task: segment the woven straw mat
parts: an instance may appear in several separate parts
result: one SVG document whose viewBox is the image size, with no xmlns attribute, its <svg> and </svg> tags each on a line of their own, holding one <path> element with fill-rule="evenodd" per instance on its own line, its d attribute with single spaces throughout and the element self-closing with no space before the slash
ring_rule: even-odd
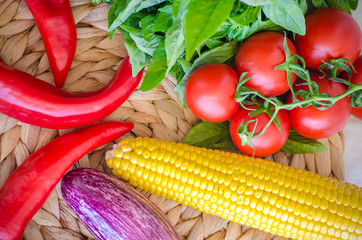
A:
<svg viewBox="0 0 362 240">
<path fill-rule="evenodd" d="M 74 17 L 76 22 L 78 38 L 77 48 L 74 61 L 63 89 L 70 92 L 86 92 L 98 89 L 105 85 L 110 79 L 126 54 L 122 35 L 117 33 L 111 41 L 107 34 L 107 14 L 108 8 L 107 4 L 94 5 L 88 0 L 71 0 Z M 183 108 L 174 92 L 175 80 L 171 77 L 166 77 L 159 86 L 149 92 L 141 92 L 138 88 L 124 104 L 103 120 L 133 121 L 135 125 L 133 131 L 124 137 L 146 136 L 166 140 L 179 142 L 199 120 L 188 110 Z M 0 0 L 0 55 L 6 63 L 45 81 L 53 83 L 53 78 L 49 66 L 43 43 L 37 27 L 24 1 L 16 0 Z M 180 205 L 175 202 L 144 192 L 147 197 L 158 205 L 165 212 L 180 235 L 184 239 L 206 239 L 210 240 L 225 239 L 256 240 L 265 239 L 284 239 L 210 215 L 201 213 L 193 208 Z M 42 128 L 22 123 L 12 118 L 0 114 L 0 187 L 2 187 L 8 176 L 26 158 L 35 151 L 59 135 L 72 131 L 74 129 L 58 130 Z M 31 240 L 41 240 L 54 239 L 59 240 L 94 239 L 65 203 L 62 197 L 58 184 L 45 203 L 29 223 L 24 234 L 24 239 Z M 343 131 L 330 138 L 319 140 L 328 147 L 328 151 L 305 155 L 277 153 L 267 159 L 291 166 L 316 172 L 322 175 L 343 179 L 344 175 L 342 156 L 344 149 L 344 140 Z M 83 167 L 99 169 L 110 174 L 110 170 L 105 163 L 105 153 L 114 143 L 110 143 L 91 152 L 76 163 L 74 167 Z"/>
</svg>

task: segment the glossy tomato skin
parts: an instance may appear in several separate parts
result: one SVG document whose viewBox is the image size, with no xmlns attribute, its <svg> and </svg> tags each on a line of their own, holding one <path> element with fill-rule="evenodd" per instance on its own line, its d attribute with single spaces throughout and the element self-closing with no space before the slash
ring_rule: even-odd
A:
<svg viewBox="0 0 362 240">
<path fill-rule="evenodd" d="M 265 133 L 260 136 L 250 139 L 255 148 L 255 152 L 254 157 L 264 157 L 272 154 L 280 150 L 288 139 L 290 128 L 290 122 L 286 110 L 280 110 L 277 115 L 277 117 L 281 125 L 281 130 L 273 123 L 268 127 Z M 263 113 L 253 117 L 250 117 L 249 114 L 252 111 L 240 107 L 237 112 L 230 120 L 230 124 L 229 128 L 231 137 L 236 147 L 243 153 L 249 156 L 253 156 L 254 150 L 248 143 L 242 146 L 240 137 L 237 133 L 239 127 L 242 121 L 247 122 L 250 120 L 257 119 L 258 122 L 255 133 L 259 133 L 262 129 L 268 122 L 271 118 L 265 113 Z M 248 124 L 248 131 L 250 131 L 255 127 L 255 122 Z M 251 105 L 247 108 L 257 109 L 255 105 Z"/>
<path fill-rule="evenodd" d="M 337 102 L 327 109 L 323 110 L 319 110 L 313 106 L 302 108 L 298 107 L 288 111 L 289 118 L 291 123 L 291 126 L 296 132 L 305 137 L 313 139 L 327 138 L 335 134 L 343 128 L 347 122 L 351 114 L 351 103 L 349 97 L 345 97 Z M 333 96 L 339 95 L 347 90 L 342 83 L 334 82 L 319 74 L 315 74 L 311 75 L 311 79 L 317 83 L 319 87 L 319 92 L 323 93 L 327 93 Z M 297 82 L 294 87 L 295 91 L 302 89 L 303 90 L 308 90 L 308 87 Z M 292 103 L 292 94 L 289 92 L 286 99 L 286 103 Z M 298 99 L 301 100 L 301 99 L 298 95 Z"/>
<path fill-rule="evenodd" d="M 220 122 L 225 121 L 234 115 L 238 108 L 239 104 L 235 101 L 234 97 L 238 81 L 238 77 L 234 69 L 227 65 L 222 63 L 211 63 L 202 66 L 191 73 L 186 83 L 185 90 L 185 97 L 186 103 L 192 113 L 201 119 L 211 122 Z"/>
<path fill-rule="evenodd" d="M 235 68 L 239 76 L 244 72 L 248 72 L 247 77 L 251 76 L 252 78 L 245 83 L 245 86 L 253 90 L 257 90 L 263 95 L 268 97 L 281 95 L 289 90 L 286 71 L 273 69 L 285 61 L 284 40 L 284 35 L 274 32 L 268 31 L 270 32 L 262 32 L 255 34 L 243 42 L 235 57 Z M 287 38 L 287 45 L 291 55 L 296 54 L 296 50 L 292 42 Z M 293 73 L 292 76 L 292 83 L 294 83 L 297 76 Z"/>
<path fill-rule="evenodd" d="M 305 60 L 307 67 L 314 70 L 318 70 L 320 65 L 330 59 L 345 58 L 349 59 L 353 63 L 359 55 L 362 45 L 362 37 L 360 27 L 354 18 L 344 11 L 336 8 L 320 8 L 306 15 L 305 19 L 306 23 L 306 34 L 303 36 L 297 35 L 294 43 L 298 53 Z"/>
<path fill-rule="evenodd" d="M 362 84 L 362 56 L 359 56 L 353 65 L 356 71 L 357 72 L 353 72 L 350 81 L 354 84 Z M 357 108 L 352 108 L 352 115 L 361 120 L 362 120 L 362 106 Z"/>
</svg>

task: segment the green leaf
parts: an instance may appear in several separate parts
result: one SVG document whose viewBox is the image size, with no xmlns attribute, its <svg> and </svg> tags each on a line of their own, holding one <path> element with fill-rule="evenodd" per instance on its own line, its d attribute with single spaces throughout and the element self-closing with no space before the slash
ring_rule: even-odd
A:
<svg viewBox="0 0 362 240">
<path fill-rule="evenodd" d="M 298 154 L 315 153 L 319 151 L 326 151 L 327 149 L 323 144 L 315 140 L 306 138 L 298 134 L 295 130 L 291 129 L 289 135 L 288 139 L 284 146 L 282 147 L 281 151 L 294 154 Z"/>
<path fill-rule="evenodd" d="M 146 41 L 148 40 L 144 39 L 143 34 L 141 29 L 126 25 L 121 25 L 121 28 L 130 34 L 130 36 L 140 50 L 151 56 L 153 56 L 156 50 L 159 46 L 162 41 L 163 41 L 163 37 L 155 34 L 152 35 L 152 37 L 151 41 Z"/>
<path fill-rule="evenodd" d="M 349 1 L 343 0 L 325 0 L 328 6 L 330 7 L 339 8 L 345 11 L 350 14 L 351 14 L 350 8 Z"/>
<path fill-rule="evenodd" d="M 349 4 L 351 9 L 354 10 L 356 10 L 358 6 L 358 0 L 349 0 Z"/>
<path fill-rule="evenodd" d="M 307 12 L 308 8 L 307 0 L 297 0 L 298 2 L 299 7 L 303 12 L 304 16 Z"/>
<path fill-rule="evenodd" d="M 230 16 L 229 19 L 233 24 L 233 25 L 240 26 L 249 26 L 251 22 L 252 23 L 256 22 L 260 13 L 261 7 L 256 7 L 248 6 L 243 12 L 239 14 L 234 16 Z"/>
<path fill-rule="evenodd" d="M 153 28 L 154 22 L 156 17 L 153 15 L 147 15 L 147 16 L 141 19 L 140 22 L 140 26 L 142 30 L 142 34 L 143 38 L 147 41 L 152 41 L 154 35 L 154 31 Z"/>
<path fill-rule="evenodd" d="M 158 85 L 163 79 L 166 76 L 167 72 L 167 60 L 165 48 L 165 43 L 166 42 L 162 41 L 153 56 L 153 58 L 148 67 L 144 78 L 140 88 L 143 91 L 147 91 L 152 89 Z"/>
<path fill-rule="evenodd" d="M 119 6 L 118 5 L 117 10 L 120 9 L 122 10 L 117 14 L 116 13 L 116 17 L 109 27 L 108 31 L 110 32 L 115 30 L 115 29 L 126 21 L 128 17 L 135 13 L 137 8 L 142 1 L 143 0 L 127 0 L 127 3 L 126 1 L 125 6 Z"/>
<path fill-rule="evenodd" d="M 261 7 L 253 7 L 249 6 L 245 11 L 238 15 L 229 17 L 228 21 L 231 23 L 222 25 L 226 28 L 227 34 L 227 38 L 229 41 L 233 40 L 242 41 L 249 37 L 257 32 L 264 30 L 265 31 L 282 31 L 283 29 L 279 26 L 274 23 L 270 20 L 262 20 L 262 16 Z"/>
<path fill-rule="evenodd" d="M 158 9 L 158 13 L 155 20 L 153 27 L 153 29 L 156 33 L 157 31 L 166 33 L 168 29 L 172 26 L 172 6 L 170 5 L 166 5 L 165 7 Z"/>
<path fill-rule="evenodd" d="M 172 4 L 172 15 L 175 19 L 176 18 L 180 11 L 183 7 L 184 2 L 183 2 L 184 0 L 175 0 Z M 187 1 L 187 5 L 188 5 L 190 1 L 191 1 L 193 0 L 186 0 Z M 184 9 L 185 11 L 187 10 L 185 9 Z M 184 14 L 183 12 L 182 14 Z"/>
<path fill-rule="evenodd" d="M 182 141 L 182 143 L 191 145 L 199 147 L 203 147 L 211 149 L 219 148 L 236 149 L 231 139 L 229 132 L 229 122 L 214 123 L 203 121 L 194 126 L 184 138 Z"/>
<path fill-rule="evenodd" d="M 246 3 L 247 5 L 256 6 L 261 6 L 267 4 L 271 4 L 275 3 L 275 0 L 239 0 L 242 2 Z"/>
<path fill-rule="evenodd" d="M 167 0 L 143 0 L 136 9 L 135 12 L 138 12 L 144 9 L 149 8 L 153 6 L 157 5 L 166 1 Z"/>
<path fill-rule="evenodd" d="M 135 76 L 141 71 L 150 60 L 152 56 L 150 56 L 139 49 L 136 44 L 131 37 L 129 33 L 124 31 L 125 32 L 122 32 L 124 36 L 124 43 L 130 58 L 130 62 L 132 67 L 132 75 Z"/>
<path fill-rule="evenodd" d="M 199 47 L 216 32 L 223 22 L 227 19 L 230 14 L 234 4 L 235 0 L 194 0 L 188 5 L 187 12 L 185 18 L 185 25 L 186 55 L 186 60 L 190 60 L 193 54 L 196 50 Z"/>
<path fill-rule="evenodd" d="M 115 13 L 118 7 L 118 2 L 114 2 L 111 6 L 108 12 L 108 27 L 109 28 L 115 20 L 116 18 L 116 13 Z M 110 39 L 112 39 L 115 33 L 116 29 L 112 30 L 110 30 L 108 29 L 108 32 Z"/>
<path fill-rule="evenodd" d="M 167 58 L 168 70 L 169 71 L 171 67 L 175 64 L 177 60 L 183 53 L 185 49 L 185 45 L 183 27 L 183 20 L 185 9 L 187 8 L 188 2 L 189 1 L 182 0 L 182 2 L 179 7 L 179 12 L 177 16 L 178 17 L 173 17 L 173 23 L 171 27 L 167 30 L 165 37 L 165 45 Z"/>
<path fill-rule="evenodd" d="M 206 46 L 210 49 L 216 48 L 217 47 L 223 44 L 224 42 L 222 40 L 218 39 L 209 39 L 205 41 Z"/>
<path fill-rule="evenodd" d="M 116 17 L 112 17 L 112 21 L 110 22 L 109 23 L 108 28 L 109 26 L 108 31 L 113 33 L 118 27 L 122 24 L 133 14 L 150 7 L 161 3 L 165 1 L 165 0 L 125 0 L 121 1 L 117 1 L 113 3 L 114 6 L 117 2 L 122 4 L 118 4 L 117 9 L 114 13 Z"/>
<path fill-rule="evenodd" d="M 182 68 L 184 72 L 189 72 L 192 65 L 191 64 L 191 63 L 181 58 L 179 59 L 178 60 L 178 61 Z"/>
<path fill-rule="evenodd" d="M 199 67 L 205 64 L 214 62 L 218 62 L 222 63 L 228 60 L 234 56 L 238 49 L 239 45 L 236 41 L 231 41 L 215 48 L 204 52 L 200 57 L 196 59 L 190 68 L 188 72 L 186 72 L 184 76 L 178 83 L 174 89 L 174 91 L 178 93 L 179 95 L 180 100 L 185 107 L 186 105 L 184 95 L 185 84 L 186 84 L 187 79 L 191 73 L 193 71 Z"/>
<path fill-rule="evenodd" d="M 324 0 L 312 0 L 312 4 L 317 8 L 318 8 L 322 7 L 323 1 Z"/>
<path fill-rule="evenodd" d="M 275 0 L 275 4 L 271 4 L 263 5 L 262 8 L 264 13 L 270 20 L 286 29 L 294 32 L 300 35 L 304 35 L 306 30 L 304 15 L 302 10 L 295 1 L 289 0 Z"/>
</svg>

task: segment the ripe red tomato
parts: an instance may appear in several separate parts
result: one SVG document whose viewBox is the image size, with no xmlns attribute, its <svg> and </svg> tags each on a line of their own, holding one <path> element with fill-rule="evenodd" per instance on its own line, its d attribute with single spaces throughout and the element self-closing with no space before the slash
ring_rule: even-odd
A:
<svg viewBox="0 0 362 240">
<path fill-rule="evenodd" d="M 306 15 L 305 19 L 306 23 L 306 34 L 303 36 L 297 34 L 295 41 L 295 46 L 299 55 L 303 57 L 308 67 L 314 70 L 318 70 L 323 61 L 327 61 L 330 59 L 345 58 L 349 59 L 352 63 L 356 60 L 359 55 L 362 45 L 362 37 L 360 28 L 358 24 L 351 15 L 342 10 L 334 8 L 320 8 Z"/>
<path fill-rule="evenodd" d="M 258 90 L 263 96 L 278 96 L 288 91 L 289 89 L 286 72 L 283 70 L 279 70 L 273 69 L 278 65 L 286 61 L 284 46 L 284 37 L 282 34 L 274 32 L 260 32 L 250 37 L 242 44 L 237 53 L 235 59 L 235 67 L 239 76 L 244 72 L 249 72 L 245 77 L 253 76 L 245 84 L 245 86 L 253 90 Z M 292 42 L 287 38 L 287 45 L 291 55 L 296 54 L 296 50 Z M 293 73 L 291 78 L 293 84 L 297 76 Z"/>
<path fill-rule="evenodd" d="M 301 135 L 308 138 L 317 139 L 330 137 L 342 129 L 349 119 L 351 112 L 351 103 L 349 97 L 345 97 L 334 104 L 326 110 L 320 110 L 312 106 L 304 108 L 298 107 L 288 111 L 289 116 L 292 128 Z M 342 83 L 334 82 L 319 74 L 313 74 L 310 78 L 318 84 L 320 93 L 327 93 L 333 96 L 339 95 L 346 91 L 345 87 Z M 296 83 L 294 87 L 295 91 L 302 89 L 303 90 L 308 90 L 307 85 L 301 85 L 300 83 Z M 292 103 L 292 94 L 289 92 L 285 103 Z M 302 100 L 299 95 L 297 99 Z"/>
<path fill-rule="evenodd" d="M 362 56 L 359 56 L 353 65 L 356 71 L 357 72 L 353 72 L 351 77 L 350 82 L 354 84 L 362 84 Z M 357 108 L 352 108 L 352 115 L 353 115 L 359 119 L 362 120 L 362 106 Z"/>
<path fill-rule="evenodd" d="M 185 90 L 185 97 L 186 103 L 192 113 L 201 119 L 211 122 L 220 122 L 225 121 L 234 115 L 237 110 L 239 105 L 234 98 L 237 84 L 239 79 L 234 69 L 227 65 L 222 63 L 211 63 L 202 66 L 191 73 L 186 83 Z"/>
<path fill-rule="evenodd" d="M 277 113 L 277 117 L 280 123 L 282 132 L 273 122 L 263 134 L 257 137 L 250 139 L 255 149 L 255 152 L 254 157 L 264 157 L 272 154 L 276 152 L 282 148 L 286 141 L 287 141 L 290 129 L 290 122 L 286 110 L 281 110 Z M 231 137 L 236 147 L 243 153 L 252 157 L 254 150 L 249 144 L 242 145 L 241 139 L 237 132 L 239 127 L 244 119 L 244 124 L 250 120 L 257 120 L 257 124 L 255 134 L 259 133 L 266 125 L 270 119 L 269 115 L 265 113 L 262 113 L 254 117 L 250 117 L 249 114 L 252 111 L 240 107 L 235 115 L 231 119 L 229 128 Z M 248 125 L 248 131 L 252 131 L 255 125 L 255 122 L 253 122 Z M 256 105 L 249 105 L 248 108 L 256 109 Z"/>
</svg>

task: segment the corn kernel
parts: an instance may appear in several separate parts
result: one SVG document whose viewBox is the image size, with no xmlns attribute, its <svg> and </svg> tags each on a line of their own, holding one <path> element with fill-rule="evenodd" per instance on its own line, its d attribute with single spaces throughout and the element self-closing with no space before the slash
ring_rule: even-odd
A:
<svg viewBox="0 0 362 240">
<path fill-rule="evenodd" d="M 320 198 L 315 196 L 313 199 L 312 205 L 314 208 L 318 208 L 320 205 Z"/>
<path fill-rule="evenodd" d="M 181 169 L 180 174 L 180 178 L 181 182 L 185 183 L 186 181 L 187 183 L 189 175 L 188 171 L 182 171 Z"/>
</svg>

